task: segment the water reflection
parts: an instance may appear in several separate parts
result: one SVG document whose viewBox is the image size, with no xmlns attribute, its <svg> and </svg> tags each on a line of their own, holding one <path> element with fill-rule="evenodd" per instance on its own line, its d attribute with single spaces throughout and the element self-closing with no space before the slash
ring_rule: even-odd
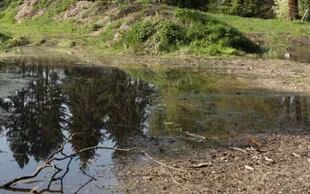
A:
<svg viewBox="0 0 310 194">
<path fill-rule="evenodd" d="M 152 90 L 147 83 L 132 78 L 120 70 L 108 68 L 80 68 L 80 67 L 60 69 L 58 68 L 38 66 L 24 66 L 17 71 L 25 77 L 31 77 L 36 78 L 28 86 L 18 91 L 16 95 L 9 97 L 0 99 L 0 107 L 9 113 L 9 117 L 0 124 L 5 130 L 8 143 L 15 159 L 21 168 L 27 165 L 31 156 L 38 162 L 45 159 L 58 147 L 64 142 L 65 134 L 74 135 L 71 141 L 73 151 L 78 151 L 84 148 L 98 145 L 108 139 L 114 142 L 116 146 L 126 146 L 126 137 L 132 133 L 137 135 L 142 133 L 142 124 L 145 119 L 145 108 L 149 101 L 148 97 Z M 82 165 L 86 165 L 88 161 L 94 157 L 96 151 L 82 152 L 80 158 Z"/>
<path fill-rule="evenodd" d="M 61 145 L 65 142 L 67 137 L 72 136 L 71 140 L 64 150 L 69 153 L 76 152 L 87 147 L 98 146 L 132 147 L 132 137 L 142 137 L 147 132 L 153 135 L 184 135 L 186 130 L 212 138 L 218 139 L 251 132 L 282 130 L 286 131 L 298 129 L 310 130 L 310 98 L 305 96 L 247 89 L 243 81 L 235 77 L 224 75 L 211 74 L 205 71 L 182 69 L 158 69 L 152 70 L 141 68 L 131 68 L 124 71 L 112 68 L 82 67 L 69 67 L 61 68 L 33 65 L 5 69 L 6 75 L 0 73 L 0 80 L 9 80 L 13 82 L 28 81 L 23 83 L 24 87 L 13 94 L 4 91 L 13 84 L 1 83 L 0 108 L 0 130 L 5 135 L 0 137 L 0 148 L 8 153 L 7 157 L 0 157 L 0 183 L 13 177 L 32 173 L 40 161 L 44 160 Z M 79 153 L 79 161 L 73 160 L 71 165 L 73 170 L 70 170 L 68 179 L 61 179 L 61 191 L 71 193 L 75 186 L 87 180 L 79 178 L 84 175 L 78 172 L 80 168 L 90 170 L 97 167 L 101 170 L 110 165 L 108 172 L 97 171 L 93 173 L 101 176 L 106 175 L 106 179 L 97 182 L 104 183 L 109 182 L 111 171 L 119 156 L 111 151 L 92 151 Z M 50 183 L 45 181 L 43 188 L 50 188 Z M 59 165 L 65 170 L 68 161 Z M 1 116 L 1 111 L 7 113 L 5 117 Z M 10 160 L 15 160 L 17 164 L 13 164 Z M 50 172 L 50 178 L 54 172 Z"/>
<path fill-rule="evenodd" d="M 127 70 L 132 76 L 140 78 L 158 86 L 161 92 L 161 97 L 158 102 L 159 106 L 153 111 L 149 120 L 150 130 L 152 134 L 184 134 L 185 131 L 191 131 L 208 137 L 214 139 L 225 139 L 231 136 L 247 133 L 257 132 L 278 131 L 310 130 L 310 98 L 296 94 L 289 94 L 266 91 L 252 90 L 246 87 L 244 82 L 240 79 L 226 75 L 215 75 L 204 71 L 181 69 L 176 70 L 166 69 L 147 70 L 147 69 L 136 68 Z"/>
<path fill-rule="evenodd" d="M 145 108 L 149 102 L 148 97 L 152 91 L 147 83 L 128 77 L 123 71 L 112 69 L 95 68 L 85 69 L 74 68 L 67 74 L 70 78 L 66 84 L 65 90 L 68 95 L 69 102 L 68 102 L 71 112 L 71 117 L 69 125 L 69 131 L 71 135 L 75 134 L 71 142 L 75 151 L 88 147 L 95 146 L 101 141 L 108 138 L 114 141 L 118 147 L 123 147 L 128 146 L 126 137 L 136 135 L 142 134 L 142 124 L 145 119 Z M 82 153 L 80 157 L 84 163 L 94 157 L 95 151 L 90 152 Z M 92 74 L 92 79 L 89 78 Z"/>
<path fill-rule="evenodd" d="M 55 69 L 45 68 L 39 67 L 41 68 L 29 69 L 23 68 L 22 76 L 27 76 L 38 77 L 35 81 L 31 82 L 29 86 L 17 92 L 17 95 L 2 100 L 0 106 L 10 114 L 4 126 L 6 130 L 7 141 L 9 142 L 11 150 L 15 159 L 22 169 L 29 161 L 29 156 L 34 156 L 35 160 L 38 161 L 45 159 L 56 147 L 63 143 L 63 138 L 62 129 L 60 123 L 64 120 L 65 114 L 64 110 L 61 106 L 65 101 L 62 90 L 60 79 L 57 72 Z"/>
</svg>

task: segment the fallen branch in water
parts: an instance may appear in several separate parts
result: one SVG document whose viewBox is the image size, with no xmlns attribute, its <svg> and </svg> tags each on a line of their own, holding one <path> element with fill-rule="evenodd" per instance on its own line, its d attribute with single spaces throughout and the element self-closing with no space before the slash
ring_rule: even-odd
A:
<svg viewBox="0 0 310 194">
<path fill-rule="evenodd" d="M 34 173 L 30 175 L 24 176 L 19 177 L 12 180 L 2 185 L 0 185 L 0 188 L 8 188 L 12 185 L 23 180 L 26 180 L 34 178 L 39 175 L 42 170 L 49 167 L 52 167 L 51 162 L 55 160 L 55 155 L 63 151 L 65 144 L 66 144 L 70 141 L 68 140 L 57 150 L 52 154 L 49 157 L 42 165 L 38 166 Z"/>
<path fill-rule="evenodd" d="M 36 177 L 46 168 L 52 167 L 56 169 L 56 171 L 51 178 L 51 179 L 48 185 L 48 189 L 50 189 L 52 182 L 59 180 L 61 181 L 61 190 L 63 190 L 63 182 L 62 182 L 64 178 L 69 171 L 69 167 L 71 163 L 71 161 L 81 153 L 86 152 L 92 150 L 103 149 L 108 150 L 112 150 L 122 152 L 126 152 L 137 151 L 141 153 L 151 160 L 159 165 L 172 170 L 184 172 L 190 173 L 189 172 L 183 169 L 173 167 L 163 163 L 155 159 L 151 156 L 145 151 L 143 149 L 134 147 L 135 148 L 129 148 L 125 149 L 121 148 L 106 147 L 100 146 L 95 146 L 82 149 L 81 150 L 74 153 L 68 155 L 63 152 L 64 148 L 64 147 L 70 140 L 69 138 L 62 146 L 48 157 L 48 158 L 42 165 L 38 166 L 34 173 L 30 175 L 18 177 L 18 178 L 13 179 L 6 183 L 2 185 L 0 185 L 0 188 L 5 189 L 11 190 L 16 189 L 11 186 L 23 180 L 27 180 L 32 179 Z M 70 159 L 65 172 L 61 177 L 55 178 L 63 169 L 58 168 L 57 166 L 52 164 L 52 162 L 57 161 L 62 161 L 67 159 Z M 85 186 L 90 183 L 90 182 L 95 180 L 95 178 L 88 175 L 86 175 L 92 179 L 83 186 Z M 58 154 L 63 154 L 61 155 L 64 156 L 59 158 L 55 156 Z M 83 188 L 79 188 L 76 192 L 80 191 Z"/>
</svg>

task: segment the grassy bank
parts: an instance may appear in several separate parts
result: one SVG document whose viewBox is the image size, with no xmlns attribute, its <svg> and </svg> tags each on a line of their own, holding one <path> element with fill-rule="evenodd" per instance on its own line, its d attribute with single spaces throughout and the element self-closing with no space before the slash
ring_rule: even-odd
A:
<svg viewBox="0 0 310 194">
<path fill-rule="evenodd" d="M 212 14 L 192 10 L 182 9 L 164 5 L 155 5 L 138 1 L 132 4 L 111 5 L 107 6 L 97 1 L 86 6 L 79 12 L 84 14 L 71 17 L 64 17 L 71 14 L 70 9 L 74 9 L 74 1 L 68 1 L 66 6 L 44 5 L 39 4 L 32 8 L 34 16 L 42 8 L 50 6 L 45 13 L 39 16 L 22 18 L 19 22 L 15 17 L 18 12 L 18 3 L 12 4 L 1 11 L 0 18 L 0 50 L 8 51 L 20 46 L 45 46 L 58 48 L 81 49 L 97 54 L 109 53 L 146 55 L 181 55 L 216 56 L 262 54 L 274 57 L 290 46 L 292 40 L 310 36 L 310 23 L 305 24 L 276 20 L 268 20 L 245 18 L 235 16 Z"/>
<path fill-rule="evenodd" d="M 262 45 L 267 48 L 266 55 L 272 57 L 276 57 L 280 54 L 283 54 L 288 47 L 292 46 L 294 40 L 303 39 L 303 38 L 310 39 L 310 22 L 302 23 L 299 21 L 288 21 L 276 19 L 269 19 L 247 18 L 229 15 L 213 14 L 213 16 L 221 21 L 225 21 L 242 32 L 248 37 L 258 42 Z"/>
</svg>

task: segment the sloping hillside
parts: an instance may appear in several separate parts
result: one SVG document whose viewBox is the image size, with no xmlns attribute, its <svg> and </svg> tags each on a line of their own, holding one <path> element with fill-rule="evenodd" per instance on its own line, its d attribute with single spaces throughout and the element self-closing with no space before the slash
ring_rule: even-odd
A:
<svg viewBox="0 0 310 194">
<path fill-rule="evenodd" d="M 0 49 L 6 51 L 18 46 L 45 46 L 59 48 L 81 48 L 96 53 L 110 53 L 159 54 L 173 53 L 207 55 L 237 55 L 249 53 L 260 53 L 266 51 L 266 43 L 258 47 L 257 43 L 267 42 L 265 36 L 263 41 L 245 30 L 246 34 L 238 30 L 259 22 L 264 25 L 266 23 L 253 19 L 253 24 L 249 23 L 242 26 L 229 26 L 235 20 L 246 22 L 252 19 L 241 19 L 241 17 L 225 17 L 194 10 L 182 9 L 145 0 L 111 1 L 96 0 L 90 1 L 66 0 L 7 0 L 0 4 Z M 309 27 L 300 26 L 303 34 Z M 297 24 L 291 28 L 296 29 Z"/>
</svg>

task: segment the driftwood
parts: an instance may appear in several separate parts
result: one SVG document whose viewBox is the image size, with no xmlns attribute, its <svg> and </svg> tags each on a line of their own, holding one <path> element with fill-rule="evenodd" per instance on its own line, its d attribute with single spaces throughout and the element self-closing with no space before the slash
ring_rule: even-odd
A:
<svg viewBox="0 0 310 194">
<path fill-rule="evenodd" d="M 189 132 L 185 132 L 187 136 L 188 136 L 200 139 L 206 140 L 207 138 L 203 136 L 195 134 Z"/>
<path fill-rule="evenodd" d="M 252 167 L 247 165 L 243 166 L 245 167 L 245 169 L 252 171 L 256 170 Z"/>
<path fill-rule="evenodd" d="M 81 153 L 93 150 L 103 149 L 108 150 L 113 150 L 121 152 L 139 152 L 157 164 L 163 167 L 171 170 L 184 172 L 189 173 L 189 172 L 185 170 L 180 168 L 176 168 L 163 163 L 155 159 L 142 149 L 137 147 L 124 149 L 122 148 L 118 148 L 98 146 L 90 147 L 82 149 L 81 150 L 71 154 L 65 154 L 63 151 L 65 146 L 70 140 L 69 138 L 63 145 L 48 157 L 43 164 L 39 165 L 33 173 L 34 174 L 18 177 L 13 179 L 2 185 L 0 185 L 0 189 L 3 189 L 11 191 L 24 192 L 31 192 L 42 193 L 47 192 L 54 193 L 63 192 L 63 180 L 69 171 L 72 160 L 77 157 Z M 52 168 L 56 170 L 49 181 L 48 188 L 43 190 L 39 192 L 34 189 L 15 188 L 14 185 L 19 182 L 35 178 L 46 168 Z M 63 161 L 68 159 L 69 161 L 63 175 L 59 177 L 56 176 L 65 169 L 58 168 L 53 162 L 58 161 Z M 96 178 L 89 175 L 84 171 L 80 169 L 82 173 L 90 178 L 90 180 L 77 189 L 75 193 L 77 193 L 91 182 L 96 180 Z M 53 182 L 60 181 L 60 190 L 52 190 L 50 189 Z M 63 157 L 56 157 L 59 153 Z"/>
<path fill-rule="evenodd" d="M 201 168 L 209 166 L 213 165 L 212 164 L 211 162 L 206 162 L 208 163 L 203 163 L 197 164 L 190 166 L 193 168 Z"/>
</svg>

